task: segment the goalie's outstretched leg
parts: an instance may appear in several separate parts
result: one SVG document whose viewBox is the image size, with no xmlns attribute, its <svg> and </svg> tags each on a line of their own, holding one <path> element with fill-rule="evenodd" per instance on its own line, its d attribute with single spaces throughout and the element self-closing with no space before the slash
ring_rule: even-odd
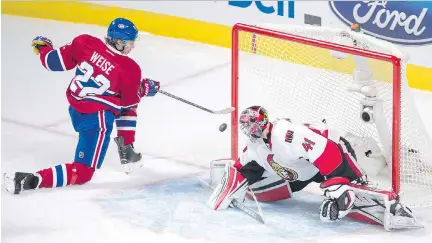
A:
<svg viewBox="0 0 432 243">
<path fill-rule="evenodd" d="M 418 221 L 410 209 L 404 206 L 400 201 L 398 196 L 391 192 L 375 190 L 363 185 L 358 185 L 350 183 L 346 178 L 339 177 L 335 177 L 321 184 L 321 187 L 324 191 L 326 198 L 323 202 L 320 209 L 320 218 L 324 221 L 335 221 L 347 216 L 356 220 L 369 223 L 381 225 L 388 231 L 396 229 L 415 228 L 421 228 L 422 226 Z"/>
</svg>

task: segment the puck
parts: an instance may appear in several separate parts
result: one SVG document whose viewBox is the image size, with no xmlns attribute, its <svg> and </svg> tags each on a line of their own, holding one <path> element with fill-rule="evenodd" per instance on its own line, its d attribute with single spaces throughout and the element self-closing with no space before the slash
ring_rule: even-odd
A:
<svg viewBox="0 0 432 243">
<path fill-rule="evenodd" d="M 224 123 L 220 125 L 219 128 L 220 132 L 224 132 L 226 130 L 227 126 L 227 125 L 228 124 Z"/>
</svg>

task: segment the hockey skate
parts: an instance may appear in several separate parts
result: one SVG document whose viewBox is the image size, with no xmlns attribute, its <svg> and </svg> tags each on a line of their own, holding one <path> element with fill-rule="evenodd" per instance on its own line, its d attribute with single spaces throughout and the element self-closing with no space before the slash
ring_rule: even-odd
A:
<svg viewBox="0 0 432 243">
<path fill-rule="evenodd" d="M 143 166 L 141 162 L 142 157 L 141 153 L 136 153 L 132 144 L 126 145 L 124 143 L 124 138 L 120 136 L 119 137 L 115 137 L 114 140 L 116 142 L 120 159 L 121 166 L 127 175 L 136 169 L 140 168 Z"/>
<path fill-rule="evenodd" d="M 7 191 L 14 194 L 19 194 L 24 190 L 32 190 L 37 189 L 41 181 L 40 175 L 39 177 L 38 174 L 20 172 L 16 172 L 14 173 L 5 173 L 4 176 L 4 182 L 6 191 Z"/>
</svg>

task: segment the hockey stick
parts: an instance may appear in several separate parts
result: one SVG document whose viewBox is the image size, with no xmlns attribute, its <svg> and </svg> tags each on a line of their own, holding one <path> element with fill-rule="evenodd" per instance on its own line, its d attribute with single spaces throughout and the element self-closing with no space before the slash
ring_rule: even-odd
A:
<svg viewBox="0 0 432 243">
<path fill-rule="evenodd" d="M 242 211 L 259 222 L 263 224 L 265 223 L 263 219 L 263 217 L 261 209 L 259 206 L 257 201 L 256 201 L 258 206 L 260 210 L 257 212 L 254 210 L 248 207 L 242 203 L 235 199 L 232 202 L 232 206 Z M 202 186 L 203 186 L 210 190 L 212 190 L 215 188 L 212 188 L 210 184 L 204 180 L 200 179 L 199 180 L 200 182 Z M 255 195 L 254 198 L 256 200 Z"/>
<path fill-rule="evenodd" d="M 158 92 L 167 96 L 174 99 L 178 100 L 182 102 L 200 109 L 213 114 L 228 114 L 235 110 L 235 108 L 233 107 L 226 108 L 221 110 L 211 110 L 189 101 L 162 90 L 159 90 Z"/>
</svg>

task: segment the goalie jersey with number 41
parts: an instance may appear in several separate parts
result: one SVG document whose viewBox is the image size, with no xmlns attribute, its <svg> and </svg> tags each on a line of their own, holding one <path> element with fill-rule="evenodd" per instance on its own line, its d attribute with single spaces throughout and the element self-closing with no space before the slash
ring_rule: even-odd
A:
<svg viewBox="0 0 432 243">
<path fill-rule="evenodd" d="M 349 144 L 344 144 L 338 131 L 329 129 L 325 123 L 309 124 L 297 124 L 281 119 L 271 124 L 269 130 L 271 134 L 270 141 L 267 141 L 267 145 L 275 156 L 271 160 L 264 164 L 265 167 L 272 166 L 272 160 L 282 164 L 281 166 L 290 168 L 295 171 L 299 179 L 306 178 L 315 175 L 318 171 L 323 175 L 327 176 L 331 174 L 344 160 L 348 160 L 348 164 L 356 163 L 355 156 Z M 364 175 L 359 166 L 350 166 L 351 171 L 345 171 L 345 176 L 350 180 L 354 180 Z M 303 163 L 306 159 L 309 163 Z M 273 168 L 265 168 L 270 170 Z"/>
</svg>

